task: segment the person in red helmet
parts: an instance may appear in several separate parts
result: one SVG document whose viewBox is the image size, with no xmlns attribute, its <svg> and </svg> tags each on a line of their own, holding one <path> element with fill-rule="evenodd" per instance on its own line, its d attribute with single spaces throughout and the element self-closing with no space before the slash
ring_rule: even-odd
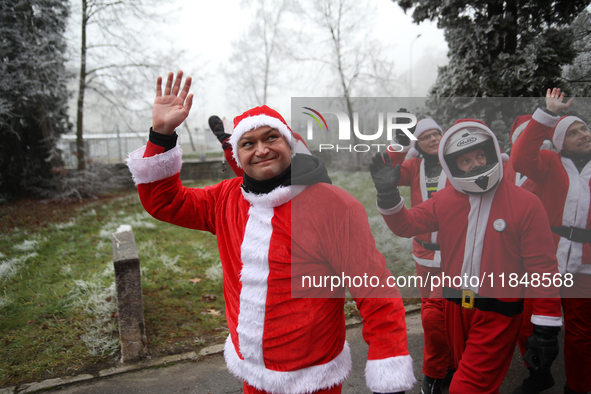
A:
<svg viewBox="0 0 591 394">
<path fill-rule="evenodd" d="M 591 132 L 583 120 L 575 116 L 562 116 L 558 114 L 569 109 L 574 100 L 564 101 L 564 95 L 559 88 L 547 89 L 546 100 L 546 108 L 538 108 L 534 113 L 530 122 L 514 145 L 511 160 L 515 169 L 528 176 L 536 185 L 536 192 L 545 208 L 553 234 L 553 241 L 561 275 L 572 274 L 574 286 L 563 286 L 561 292 L 565 326 L 565 338 L 564 349 L 566 381 L 564 392 L 569 394 L 588 393 L 591 389 L 591 379 L 588 374 L 591 361 L 591 196 L 590 188 L 591 170 Z M 538 149 L 546 138 L 551 139 L 558 152 Z"/>
<path fill-rule="evenodd" d="M 402 132 L 396 132 L 393 143 L 405 147 L 401 150 L 387 150 L 393 167 L 400 164 L 401 177 L 399 182 L 399 186 L 410 186 L 411 200 L 411 205 L 415 206 L 427 200 L 436 192 L 449 184 L 440 164 L 437 154 L 443 131 L 435 120 L 427 118 L 418 122 L 413 133 L 417 140 L 411 140 Z M 432 292 L 428 286 L 420 287 L 421 294 L 421 318 L 424 334 L 423 364 L 422 369 L 424 375 L 420 394 L 440 394 L 444 385 L 450 380 L 454 370 L 454 365 L 447 341 L 444 322 L 443 303 L 440 286 Z M 413 259 L 415 260 L 416 272 L 425 280 L 430 276 L 438 276 L 441 272 L 441 258 L 437 232 L 418 235 L 414 238 L 413 247 Z M 411 158 L 404 160 L 408 152 Z"/>
<path fill-rule="evenodd" d="M 439 191 L 426 201 L 407 210 L 397 188 L 400 177 L 400 167 L 392 168 L 387 155 L 374 157 L 370 170 L 377 192 L 377 205 L 389 228 L 398 236 L 409 237 L 428 232 L 439 231 L 439 243 L 441 247 L 442 289 L 447 339 L 457 368 L 449 388 L 450 394 L 479 393 L 497 393 L 509 367 L 521 323 L 525 288 L 518 286 L 500 286 L 501 274 L 522 277 L 526 273 L 558 274 L 557 262 L 550 241 L 552 237 L 542 204 L 537 197 L 503 178 L 502 156 L 495 134 L 483 122 L 465 119 L 457 122 L 443 135 L 438 152 L 439 160 L 452 186 Z M 551 286 L 532 289 L 534 299 L 532 320 L 535 330 L 527 344 L 536 357 L 536 367 L 545 368 L 551 365 L 558 353 L 557 338 L 562 322 L 558 287 Z"/>
<path fill-rule="evenodd" d="M 323 162 L 312 155 L 295 153 L 295 141 L 288 125 L 278 112 L 266 106 L 253 108 L 236 117 L 229 142 L 236 164 L 245 171 L 243 175 L 202 189 L 183 187 L 179 175 L 182 159 L 174 131 L 188 115 L 192 101 L 189 76 L 181 88 L 182 74 L 180 70 L 176 77 L 170 72 L 163 91 L 162 78 L 158 77 L 149 142 L 146 146 L 131 153 L 128 158 L 128 166 L 133 176 L 144 208 L 157 219 L 177 225 L 216 234 L 223 271 L 224 294 L 229 335 L 225 344 L 224 355 L 229 371 L 242 380 L 245 394 L 339 394 L 351 368 L 350 350 L 345 338 L 344 287 L 338 288 L 335 297 L 302 298 L 293 296 L 293 267 L 313 268 L 319 275 L 334 275 L 340 272 L 355 276 L 365 273 L 385 281 L 390 274 L 372 236 L 364 207 L 345 191 L 332 185 Z M 376 288 L 349 288 L 363 317 L 363 335 L 369 347 L 365 374 L 368 388 L 375 393 L 400 393 L 411 388 L 415 382 L 412 363 L 407 346 L 405 313 L 398 289 L 394 287 L 387 292 L 393 297 L 380 298 Z"/>
</svg>

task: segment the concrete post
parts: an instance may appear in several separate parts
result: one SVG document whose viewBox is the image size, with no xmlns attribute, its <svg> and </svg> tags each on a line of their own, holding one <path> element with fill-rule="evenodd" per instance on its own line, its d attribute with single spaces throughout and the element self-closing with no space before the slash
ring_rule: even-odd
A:
<svg viewBox="0 0 591 394">
<path fill-rule="evenodd" d="M 145 331 L 139 258 L 131 226 L 121 226 L 112 236 L 113 257 L 117 298 L 118 320 L 122 355 L 121 362 L 125 362 L 139 359 L 147 356 L 147 340 Z"/>
</svg>

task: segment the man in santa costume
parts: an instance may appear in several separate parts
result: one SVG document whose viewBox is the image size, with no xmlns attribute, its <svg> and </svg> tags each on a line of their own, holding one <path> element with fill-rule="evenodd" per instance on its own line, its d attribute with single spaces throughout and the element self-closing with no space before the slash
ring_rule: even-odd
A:
<svg viewBox="0 0 591 394">
<path fill-rule="evenodd" d="M 572 287 L 563 286 L 561 290 L 563 312 L 565 323 L 565 338 L 564 351 L 567 384 L 564 393 L 588 393 L 591 389 L 590 367 L 591 363 L 591 247 L 591 209 L 590 181 L 591 177 L 591 134 L 586 124 L 579 117 L 557 115 L 568 109 L 572 103 L 572 99 L 564 103 L 564 95 L 558 88 L 547 90 L 545 109 L 540 108 L 533 114 L 532 119 L 514 146 L 511 160 L 515 169 L 526 175 L 536 183 L 536 193 L 544 205 L 551 226 L 560 273 L 573 275 Z M 539 149 L 545 138 L 551 138 L 559 153 Z"/>
<path fill-rule="evenodd" d="M 529 372 L 529 376 L 523 380 L 523 383 L 514 390 L 512 394 L 536 394 L 541 392 L 554 386 L 555 382 L 550 370 L 549 369 L 541 371 L 535 370 L 525 362 Z M 526 290 L 523 315 L 522 324 L 517 341 L 522 357 L 527 353 L 526 345 L 527 339 L 533 334 L 533 324 L 531 323 L 532 309 L 532 300 L 528 290 Z M 535 194 L 535 183 L 525 175 L 515 171 L 511 160 L 504 164 L 504 177 L 511 182 Z M 518 116 L 513 122 L 509 136 L 511 144 L 513 146 L 531 120 L 532 114 Z M 540 149 L 549 149 L 546 140 Z"/>
<path fill-rule="evenodd" d="M 150 138 L 147 146 L 129 154 L 128 163 L 145 209 L 156 218 L 173 224 L 216 234 L 224 276 L 223 280 L 227 322 L 230 333 L 226 341 L 224 354 L 229 371 L 243 380 L 245 393 L 303 394 L 307 393 L 338 394 L 351 368 L 350 349 L 345 339 L 344 288 L 338 288 L 336 294 L 328 294 L 327 288 L 319 290 L 321 299 L 292 297 L 294 267 L 304 267 L 320 276 L 346 274 L 375 276 L 385 283 L 390 274 L 385 267 L 385 259 L 376 248 L 363 206 L 342 189 L 332 186 L 322 161 L 311 155 L 294 154 L 295 143 L 288 126 L 280 114 L 266 106 L 254 108 L 235 118 L 230 142 L 236 163 L 244 170 L 244 175 L 203 189 L 185 188 L 180 181 L 181 154 L 174 131 L 188 115 L 192 102 L 189 76 L 181 89 L 182 70 L 175 77 L 170 73 L 162 93 L 162 78 L 158 78 Z M 379 298 L 378 288 L 349 288 L 363 317 L 363 335 L 369 346 L 366 379 L 369 390 L 378 393 L 395 393 L 410 389 L 415 381 L 407 345 L 403 303 L 400 298 Z M 389 293 L 400 295 L 394 287 Z"/>
<path fill-rule="evenodd" d="M 400 177 L 399 186 L 410 186 L 411 205 L 416 206 L 430 198 L 432 194 L 448 185 L 447 178 L 443 171 L 437 155 L 440 140 L 443 132 L 440 126 L 432 119 L 422 119 L 417 124 L 413 133 L 417 140 L 410 140 L 404 133 L 397 131 L 395 138 L 391 143 L 403 146 L 401 150 L 387 150 L 393 167 L 400 164 Z M 450 379 L 454 369 L 453 359 L 450 352 L 445 332 L 443 303 L 440 286 L 431 291 L 430 286 L 422 286 L 420 290 L 421 294 L 421 317 L 424 335 L 423 363 L 422 367 L 424 376 L 421 390 L 421 394 L 440 394 L 444 381 Z M 424 281 L 433 276 L 439 276 L 441 272 L 441 263 L 440 246 L 437 239 L 437 232 L 417 235 L 414 239 L 413 246 L 413 253 L 417 274 L 422 277 Z M 408 152 L 411 158 L 404 160 Z"/>
<path fill-rule="evenodd" d="M 443 135 L 438 152 L 439 160 L 452 186 L 440 190 L 425 202 L 407 210 L 397 188 L 400 177 L 399 167 L 392 168 L 387 155 L 374 157 L 371 172 L 377 191 L 378 209 L 395 235 L 407 237 L 437 231 L 440 247 L 446 333 L 457 370 L 449 388 L 449 394 L 476 393 L 497 393 L 509 367 L 520 326 L 525 289 L 505 280 L 512 275 L 522 278 L 525 273 L 557 273 L 557 263 L 551 244 L 551 235 L 541 202 L 535 195 L 520 188 L 504 179 L 501 153 L 494 133 L 482 122 L 468 119 L 457 122 Z M 537 357 L 536 366 L 543 368 L 549 367 L 558 353 L 557 338 L 561 323 L 560 302 L 558 288 L 551 286 L 531 289 L 534 297 L 532 321 L 534 325 L 534 332 L 527 345 Z"/>
</svg>

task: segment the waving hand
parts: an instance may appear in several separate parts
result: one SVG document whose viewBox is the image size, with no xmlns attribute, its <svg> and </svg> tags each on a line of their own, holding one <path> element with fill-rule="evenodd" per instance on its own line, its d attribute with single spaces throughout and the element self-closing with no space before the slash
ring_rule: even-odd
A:
<svg viewBox="0 0 591 394">
<path fill-rule="evenodd" d="M 171 135 L 174 131 L 187 117 L 191 108 L 193 99 L 193 94 L 189 94 L 189 90 L 191 85 L 192 80 L 190 76 L 186 78 L 181 91 L 181 82 L 183 74 L 182 70 L 179 70 L 173 83 L 174 74 L 171 71 L 168 75 L 164 92 L 162 90 L 162 77 L 157 77 L 156 96 L 154 102 L 152 118 L 152 127 L 155 132 L 167 135 Z"/>
</svg>

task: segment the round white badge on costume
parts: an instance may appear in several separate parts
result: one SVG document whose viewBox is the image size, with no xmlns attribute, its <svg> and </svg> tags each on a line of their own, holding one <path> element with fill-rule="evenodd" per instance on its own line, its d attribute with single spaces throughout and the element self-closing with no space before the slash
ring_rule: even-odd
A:
<svg viewBox="0 0 591 394">
<path fill-rule="evenodd" d="M 494 221 L 493 226 L 496 231 L 501 232 L 505 230 L 507 226 L 506 223 L 503 219 L 498 219 Z"/>
</svg>

